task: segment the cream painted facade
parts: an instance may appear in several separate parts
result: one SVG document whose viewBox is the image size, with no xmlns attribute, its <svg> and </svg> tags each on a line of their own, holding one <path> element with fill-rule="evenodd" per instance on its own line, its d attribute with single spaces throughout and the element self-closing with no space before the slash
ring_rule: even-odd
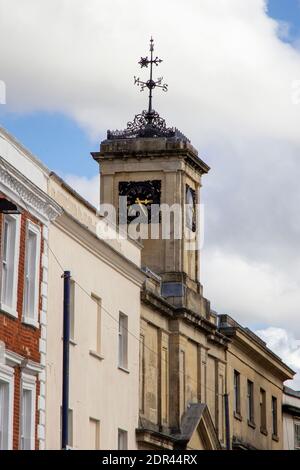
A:
<svg viewBox="0 0 300 470">
<path fill-rule="evenodd" d="M 140 303 L 140 291 L 144 276 L 140 269 L 140 246 L 127 240 L 100 241 L 96 234 L 96 227 L 99 220 L 93 208 L 66 185 L 59 178 L 52 174 L 49 181 L 49 195 L 61 205 L 64 212 L 50 228 L 49 237 L 50 247 L 64 270 L 70 270 L 74 283 L 73 332 L 70 347 L 70 407 L 72 415 L 71 435 L 69 445 L 75 449 L 118 449 L 118 430 L 127 431 L 128 449 L 136 449 L 135 431 L 138 425 L 139 365 Z M 60 449 L 60 415 L 62 383 L 62 372 L 63 282 L 61 278 L 62 270 L 52 254 L 49 260 L 49 309 L 47 357 L 46 422 L 46 449 Z M 122 368 L 118 365 L 119 313 L 128 317 L 128 365 Z"/>
</svg>

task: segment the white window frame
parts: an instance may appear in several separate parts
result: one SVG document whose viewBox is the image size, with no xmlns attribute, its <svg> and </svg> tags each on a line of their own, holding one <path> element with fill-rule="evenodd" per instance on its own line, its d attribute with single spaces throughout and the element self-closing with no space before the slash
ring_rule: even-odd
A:
<svg viewBox="0 0 300 470">
<path fill-rule="evenodd" d="M 118 450 L 128 450 L 128 431 L 124 430 L 125 429 L 118 428 Z M 122 446 L 120 446 L 121 441 L 122 439 Z M 123 448 L 123 447 L 125 443 L 125 448 Z"/>
<path fill-rule="evenodd" d="M 31 392 L 31 409 L 32 413 L 31 418 L 30 443 L 30 450 L 35 450 L 35 436 L 36 414 L 36 377 L 23 373 L 22 372 L 21 389 L 21 408 L 20 431 L 20 450 L 22 447 L 22 428 L 23 422 L 22 424 L 23 414 L 23 391 L 26 390 Z"/>
<path fill-rule="evenodd" d="M 20 240 L 20 215 L 14 214 L 5 214 L 3 218 L 2 233 L 3 235 L 4 231 L 4 227 L 5 219 L 12 219 L 15 221 L 16 227 L 15 243 L 14 252 L 13 280 L 12 291 L 12 305 L 10 306 L 6 305 L 2 300 L 2 292 L 3 262 L 3 248 L 4 244 L 2 238 L 1 257 L 1 278 L 0 289 L 1 293 L 0 304 L 0 309 L 6 313 L 16 318 L 18 317 L 17 308 L 17 294 L 19 267 Z"/>
<path fill-rule="evenodd" d="M 96 329 L 95 333 L 96 337 L 96 348 L 95 350 L 90 348 L 90 354 L 100 358 L 100 359 L 103 358 L 101 349 L 102 347 L 102 299 L 98 296 L 92 292 L 91 294 L 91 298 L 94 303 L 95 303 L 97 311 L 96 316 Z"/>
<path fill-rule="evenodd" d="M 8 446 L 7 450 L 13 450 L 13 426 L 14 404 L 14 369 L 6 365 L 0 365 L 0 381 L 6 383 L 9 388 L 9 395 L 8 418 Z"/>
<path fill-rule="evenodd" d="M 96 427 L 95 446 L 96 447 L 89 450 L 100 450 L 100 420 L 92 417 L 90 417 L 89 420 L 89 425 L 91 425 L 91 423 L 94 423 Z"/>
<path fill-rule="evenodd" d="M 23 314 L 22 321 L 27 324 L 31 325 L 38 328 L 39 324 L 38 320 L 39 308 L 39 304 L 40 286 L 39 282 L 40 278 L 40 269 L 41 247 L 41 230 L 39 226 L 28 220 L 26 226 L 25 261 L 24 284 L 23 309 Z M 27 249 L 28 233 L 29 231 L 33 232 L 36 236 L 37 249 L 36 253 L 35 268 L 35 278 L 34 283 L 35 287 L 34 298 L 34 307 L 33 318 L 29 317 L 25 312 L 25 306 L 26 284 L 26 273 L 27 259 L 28 253 Z"/>
<path fill-rule="evenodd" d="M 128 335 L 128 326 L 129 320 L 127 315 L 122 312 L 119 312 L 119 319 L 118 340 L 118 367 L 123 370 L 128 371 Z M 123 332 L 121 329 L 121 318 L 126 320 L 126 327 Z M 123 357 L 124 353 L 123 346 L 124 348 L 124 343 L 126 347 L 125 353 L 126 357 Z M 123 334 L 125 331 L 125 344 L 124 341 Z"/>
</svg>

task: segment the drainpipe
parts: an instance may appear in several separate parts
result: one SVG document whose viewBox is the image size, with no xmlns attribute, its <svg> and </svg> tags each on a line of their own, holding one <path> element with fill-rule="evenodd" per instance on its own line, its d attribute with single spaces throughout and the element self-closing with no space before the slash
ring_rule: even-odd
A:
<svg viewBox="0 0 300 470">
<path fill-rule="evenodd" d="M 70 331 L 70 285 L 71 275 L 70 271 L 64 271 L 63 277 L 64 281 L 64 290 L 63 323 L 63 376 L 62 399 L 62 439 L 61 446 L 62 450 L 66 450 L 68 445 L 68 436 L 69 432 L 68 425 L 69 396 L 69 353 Z"/>
</svg>

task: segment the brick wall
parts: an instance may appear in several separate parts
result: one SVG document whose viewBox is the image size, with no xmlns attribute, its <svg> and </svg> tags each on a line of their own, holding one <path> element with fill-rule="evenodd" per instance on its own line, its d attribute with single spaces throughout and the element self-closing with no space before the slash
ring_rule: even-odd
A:
<svg viewBox="0 0 300 470">
<path fill-rule="evenodd" d="M 25 359 L 29 359 L 37 363 L 40 363 L 39 343 L 41 335 L 40 328 L 36 328 L 22 323 L 23 302 L 24 288 L 25 264 L 26 228 L 27 220 L 31 220 L 35 224 L 39 225 L 42 231 L 42 226 L 29 212 L 23 212 L 21 216 L 20 244 L 20 248 L 18 272 L 17 301 L 17 306 L 18 318 L 15 318 L 5 313 L 0 311 L 0 340 L 4 341 L 7 350 L 14 352 L 20 355 Z M 21 371 L 19 367 L 15 367 L 14 394 L 14 412 L 13 435 L 13 449 L 19 449 L 20 424 L 20 399 Z M 40 387 L 39 381 L 37 379 L 36 398 L 36 450 L 39 446 L 37 435 L 37 428 L 39 421 L 39 415 L 37 405 Z M 42 268 L 40 263 L 39 304 L 39 313 L 41 309 L 41 290 Z M 3 215 L 0 213 L 0 244 L 2 248 Z M 43 243 L 44 245 L 43 237 L 41 237 L 41 259 L 42 261 Z"/>
</svg>

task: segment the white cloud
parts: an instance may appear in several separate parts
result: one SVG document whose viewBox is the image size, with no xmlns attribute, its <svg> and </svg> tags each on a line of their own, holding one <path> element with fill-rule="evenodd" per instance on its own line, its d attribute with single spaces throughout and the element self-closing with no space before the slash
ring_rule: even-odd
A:
<svg viewBox="0 0 300 470">
<path fill-rule="evenodd" d="M 69 174 L 64 177 L 64 178 L 67 183 L 85 199 L 96 207 L 98 207 L 99 201 L 99 174 L 91 178 Z"/>
<path fill-rule="evenodd" d="M 266 345 L 284 360 L 297 374 L 294 381 L 288 381 L 287 384 L 296 390 L 300 390 L 300 339 L 296 339 L 294 335 L 289 333 L 285 330 L 280 328 L 266 328 L 268 329 L 260 330 L 256 331 L 256 334 L 268 344 Z"/>
<path fill-rule="evenodd" d="M 150 34 L 156 39 L 157 52 L 165 61 L 155 72 L 158 76 L 163 75 L 169 84 L 169 94 L 155 93 L 154 105 L 171 125 L 175 125 L 191 138 L 201 155 L 212 167 L 211 173 L 203 179 L 203 199 L 206 205 L 206 240 L 202 262 L 205 293 L 220 310 L 231 312 L 248 324 L 260 322 L 294 329 L 300 303 L 298 276 L 300 264 L 299 248 L 300 230 L 299 206 L 300 152 L 300 107 L 292 104 L 292 84 L 300 78 L 300 52 L 280 39 L 284 27 L 267 16 L 265 0 L 151 0 L 129 0 L 100 0 L 26 0 L 0 0 L 0 35 L 1 79 L 7 84 L 7 110 L 23 112 L 38 110 L 63 112 L 74 119 L 93 136 L 100 136 L 108 128 L 121 128 L 138 112 L 146 106 L 147 94 L 138 92 L 133 85 L 133 75 L 147 76 L 145 70 L 139 70 L 137 62 L 140 56 L 146 54 Z M 89 199 L 95 202 L 96 179 L 68 177 L 68 181 Z"/>
<path fill-rule="evenodd" d="M 291 330 L 295 332 L 300 336 L 300 324 L 294 321 L 299 316 L 300 294 L 300 283 L 297 274 L 300 268 L 300 262 L 293 272 L 287 274 L 282 270 L 275 270 L 271 265 L 244 258 L 236 254 L 224 253 L 223 251 L 207 250 L 202 261 L 202 273 L 206 283 L 205 293 L 212 301 L 213 306 L 219 312 L 231 315 L 243 324 L 281 326 L 285 324 L 287 328 L 292 325 Z"/>
</svg>

